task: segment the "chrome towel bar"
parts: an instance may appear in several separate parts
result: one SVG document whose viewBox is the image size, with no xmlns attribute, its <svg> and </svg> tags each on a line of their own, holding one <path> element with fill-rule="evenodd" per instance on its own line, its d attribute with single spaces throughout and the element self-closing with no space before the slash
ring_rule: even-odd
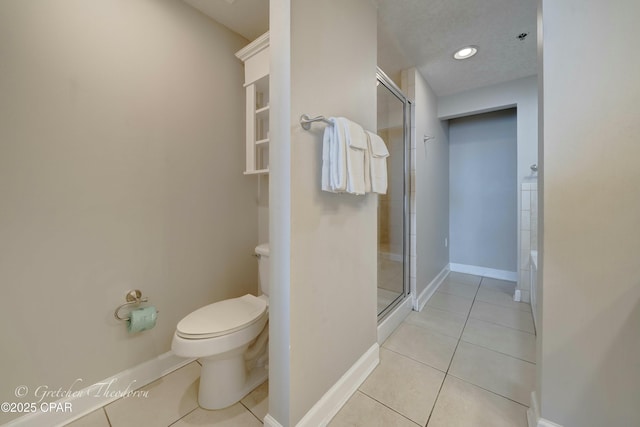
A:
<svg viewBox="0 0 640 427">
<path fill-rule="evenodd" d="M 309 130 L 311 126 L 311 123 L 316 122 L 323 122 L 330 125 L 333 123 L 323 116 L 317 116 L 312 118 L 307 114 L 303 114 L 300 118 L 300 123 L 302 128 L 306 130 Z"/>
</svg>

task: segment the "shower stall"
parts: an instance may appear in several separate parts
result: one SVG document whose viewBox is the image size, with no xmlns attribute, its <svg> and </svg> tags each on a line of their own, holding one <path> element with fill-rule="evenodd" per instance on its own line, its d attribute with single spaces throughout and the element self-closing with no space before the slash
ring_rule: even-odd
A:
<svg viewBox="0 0 640 427">
<path fill-rule="evenodd" d="M 388 187 L 386 195 L 379 195 L 378 206 L 378 272 L 377 295 L 378 319 L 382 319 L 409 294 L 409 245 L 410 231 L 409 227 L 410 155 L 411 104 L 395 83 L 378 67 L 377 78 L 377 132 L 387 144 L 390 155 L 387 159 Z"/>
</svg>

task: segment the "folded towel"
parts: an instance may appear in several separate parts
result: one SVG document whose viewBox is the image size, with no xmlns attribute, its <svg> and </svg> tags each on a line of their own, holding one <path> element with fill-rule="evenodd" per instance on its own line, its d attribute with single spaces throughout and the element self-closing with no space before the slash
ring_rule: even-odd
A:
<svg viewBox="0 0 640 427">
<path fill-rule="evenodd" d="M 322 191 L 335 192 L 331 184 L 332 166 L 331 160 L 333 151 L 334 136 L 336 121 L 334 118 L 329 118 L 331 125 L 327 126 L 324 131 L 323 140 L 322 168 L 321 187 Z"/>
<path fill-rule="evenodd" d="M 372 192 L 370 167 L 371 168 L 370 154 L 371 152 L 369 148 L 365 154 L 364 165 L 365 188 L 365 193 L 369 193 Z M 368 131 L 366 131 L 368 148 L 370 146 Z"/>
<path fill-rule="evenodd" d="M 368 167 L 370 182 L 370 191 L 380 194 L 386 194 L 387 190 L 387 168 L 386 159 L 389 155 L 389 152 L 384 142 L 381 137 L 374 133 L 367 131 L 368 141 Z"/>
<path fill-rule="evenodd" d="M 346 152 L 347 166 L 346 170 L 347 174 L 347 192 L 353 194 L 360 195 L 364 195 L 366 191 L 365 180 L 365 159 L 368 146 L 367 139 L 367 135 L 364 130 L 359 124 L 344 118 L 338 119 L 342 124 L 346 133 L 347 148 Z"/>
<path fill-rule="evenodd" d="M 361 126 L 345 118 L 334 118 L 329 118 L 331 125 L 326 127 L 323 136 L 323 146 L 321 188 L 324 191 L 339 193 L 344 192 L 363 195 L 366 191 L 365 184 L 365 176 L 367 169 L 365 168 L 366 152 L 368 148 L 367 135 Z"/>
<path fill-rule="evenodd" d="M 347 137 L 344 122 L 339 118 L 329 118 L 335 124 L 331 126 L 332 136 L 332 140 L 330 154 L 331 169 L 330 182 L 331 187 L 334 192 L 343 192 L 347 190 Z"/>
</svg>

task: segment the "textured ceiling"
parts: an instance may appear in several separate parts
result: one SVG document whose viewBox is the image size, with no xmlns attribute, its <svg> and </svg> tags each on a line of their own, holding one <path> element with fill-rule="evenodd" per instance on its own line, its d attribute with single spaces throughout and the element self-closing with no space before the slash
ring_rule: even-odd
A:
<svg viewBox="0 0 640 427">
<path fill-rule="evenodd" d="M 378 64 L 389 76 L 397 78 L 400 70 L 415 66 L 427 80 L 436 93 L 441 96 L 536 74 L 536 46 L 537 0 L 378 0 Z M 216 0 L 183 0 L 249 40 L 253 40 L 268 30 L 269 0 Z M 459 61 L 452 58 L 454 51 L 466 45 L 475 45 L 479 47 L 479 53 L 470 59 Z M 522 32 L 530 33 L 523 42 L 516 37 Z"/>
<path fill-rule="evenodd" d="M 392 76 L 405 67 L 416 66 L 437 94 L 441 96 L 536 74 L 536 46 L 537 0 L 378 0 L 379 47 L 378 56 L 381 68 Z M 467 45 L 479 46 L 478 54 L 470 59 L 459 61 L 453 59 L 453 52 Z M 522 32 L 530 33 L 524 41 L 520 41 L 517 37 Z"/>
</svg>

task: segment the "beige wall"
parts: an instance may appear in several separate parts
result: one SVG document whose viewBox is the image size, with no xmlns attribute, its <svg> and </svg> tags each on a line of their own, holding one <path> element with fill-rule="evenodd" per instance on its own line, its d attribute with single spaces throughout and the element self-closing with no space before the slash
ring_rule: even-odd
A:
<svg viewBox="0 0 640 427">
<path fill-rule="evenodd" d="M 635 0 L 620 0 L 612 4 L 594 0 L 543 1 L 544 40 L 543 66 L 544 82 L 544 227 L 542 288 L 542 313 L 541 356 L 538 362 L 542 417 L 567 427 L 640 426 L 640 261 L 640 196 L 640 119 L 640 86 L 638 79 L 640 55 L 630 47 L 637 38 L 637 19 L 640 14 L 640 3 Z"/>
<path fill-rule="evenodd" d="M 449 263 L 449 250 L 444 241 L 448 237 L 449 227 L 449 158 L 448 123 L 437 118 L 437 97 L 427 82 L 416 69 L 412 67 L 409 71 L 409 94 L 414 93 L 414 119 L 415 131 L 412 143 L 412 162 L 415 166 L 415 175 L 412 180 L 412 200 L 416 200 L 412 208 L 412 239 L 415 243 L 417 258 L 410 258 L 416 267 L 415 272 L 416 281 L 414 285 L 418 296 L 427 286 Z M 423 140 L 425 135 L 434 137 L 425 144 Z"/>
<path fill-rule="evenodd" d="M 270 136 L 269 216 L 270 268 L 269 323 L 269 403 L 268 416 L 284 427 L 290 426 L 290 306 L 291 200 L 291 45 L 291 11 L 290 0 L 270 0 L 270 78 L 270 107 L 269 120 Z M 265 425 L 270 425 L 269 420 L 265 418 Z"/>
<path fill-rule="evenodd" d="M 257 266 L 251 255 L 258 238 L 254 178 L 243 177 L 243 66 L 232 54 L 248 42 L 178 1 L 156 0 L 86 2 L 82 0 L 7 0 L 0 2 L 0 195 L 0 335 L 3 341 L 0 357 L 0 401 L 12 401 L 15 385 L 67 387 L 78 377 L 86 386 L 168 351 L 175 326 L 183 316 L 201 304 L 257 291 Z M 113 311 L 130 288 L 140 288 L 160 310 L 157 328 L 137 335 L 127 335 L 125 325 L 114 320 Z"/>
<path fill-rule="evenodd" d="M 372 130 L 376 130 L 376 7 L 370 0 L 330 1 L 297 0 L 291 4 L 291 205 L 290 336 L 290 402 L 291 426 L 295 424 L 376 341 L 376 307 L 377 199 L 375 195 L 360 196 L 332 194 L 320 191 L 323 124 L 313 124 L 311 131 L 304 131 L 297 121 L 301 114 L 336 116 L 345 116 Z"/>
<path fill-rule="evenodd" d="M 257 178 L 258 182 L 256 186 L 258 189 L 258 193 L 256 197 L 258 208 L 258 240 L 260 243 L 269 242 L 269 179 L 268 174 Z"/>
</svg>

